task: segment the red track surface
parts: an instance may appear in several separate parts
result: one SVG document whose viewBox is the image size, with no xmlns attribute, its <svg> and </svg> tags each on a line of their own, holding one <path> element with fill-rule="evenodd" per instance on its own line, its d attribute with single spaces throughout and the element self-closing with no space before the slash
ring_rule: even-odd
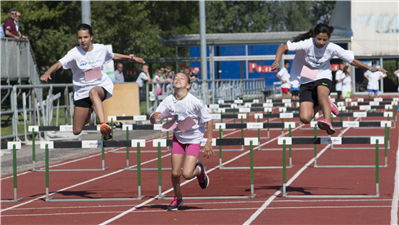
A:
<svg viewBox="0 0 399 225">
<path fill-rule="evenodd" d="M 45 202 L 45 172 L 29 172 L 18 176 L 18 197 L 25 197 L 21 203 L 2 203 L 1 224 L 171 224 L 242 224 L 246 222 L 250 224 L 389 224 L 391 220 L 391 208 L 394 189 L 396 163 L 396 153 L 398 149 L 398 122 L 395 129 L 391 129 L 391 147 L 388 151 L 388 168 L 380 168 L 380 197 L 372 199 L 293 199 L 283 198 L 279 192 L 282 185 L 282 169 L 257 169 L 254 173 L 255 199 L 228 200 L 184 200 L 184 205 L 176 212 L 167 212 L 166 208 L 170 201 L 153 199 L 158 193 L 158 184 L 157 171 L 142 171 L 142 194 L 147 197 L 140 201 L 61 202 Z M 287 188 L 289 195 L 375 195 L 375 168 L 314 168 L 312 163 L 307 167 L 303 167 L 313 159 L 313 150 L 293 150 L 293 168 L 287 170 L 287 182 L 293 181 Z M 109 170 L 90 172 L 50 172 L 50 193 L 57 192 L 50 196 L 59 199 L 120 198 L 137 197 L 137 171 L 124 171 L 127 155 L 107 152 L 105 156 L 105 163 Z M 200 189 L 196 180 L 185 183 L 182 187 L 183 199 L 190 196 L 250 196 L 250 170 L 224 170 L 218 169 L 219 164 L 218 151 L 216 156 L 208 160 L 199 158 L 206 164 L 210 179 L 210 186 L 205 190 Z M 318 165 L 373 165 L 375 161 L 375 150 L 358 150 L 350 149 L 353 145 L 341 145 L 347 150 L 332 150 L 324 145 L 318 145 L 318 153 L 323 152 L 318 158 Z M 282 151 L 261 151 L 254 149 L 254 166 L 282 166 Z M 248 146 L 244 151 L 223 151 L 223 162 L 232 161 L 225 166 L 249 166 Z M 101 164 L 101 155 L 91 157 L 52 168 L 99 168 Z M 367 129 L 351 129 L 346 130 L 344 136 L 384 136 L 384 130 L 379 128 Z M 13 199 L 13 190 L 12 179 L 2 178 L 1 189 L 2 199 Z M 157 167 L 157 153 L 142 153 L 142 168 Z M 271 130 L 271 139 L 262 139 L 263 148 L 278 148 L 276 137 L 281 135 L 281 130 Z M 171 188 L 170 171 L 163 171 L 162 186 L 164 194 L 171 197 L 173 193 Z M 293 136 L 313 136 L 313 130 L 301 130 L 296 128 L 292 133 Z M 170 167 L 169 153 L 163 153 L 162 167 Z M 226 137 L 240 137 L 240 130 L 223 132 Z M 245 137 L 257 137 L 257 131 L 244 130 Z M 130 153 L 130 165 L 136 165 L 136 154 Z M 383 148 L 380 148 L 380 165 L 384 164 Z M 143 150 L 155 150 L 149 141 Z M 386 118 L 373 117 L 362 120 L 385 120 Z M 327 136 L 325 132 L 318 130 L 318 136 Z M 223 149 L 233 149 L 239 146 L 228 146 Z M 304 145 L 292 148 L 313 147 Z M 270 122 L 280 122 L 279 118 Z M 214 132 L 214 137 L 218 137 L 218 132 Z M 341 132 L 337 129 L 336 137 Z M 266 135 L 265 130 L 260 135 Z"/>
</svg>

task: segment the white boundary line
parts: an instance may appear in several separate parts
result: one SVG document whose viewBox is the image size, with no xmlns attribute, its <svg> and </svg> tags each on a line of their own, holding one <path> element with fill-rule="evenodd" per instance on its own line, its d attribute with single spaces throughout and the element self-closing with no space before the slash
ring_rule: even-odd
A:
<svg viewBox="0 0 399 225">
<path fill-rule="evenodd" d="M 396 155 L 396 164 L 395 179 L 394 192 L 392 201 L 391 212 L 391 220 L 390 224 L 393 225 L 397 225 L 398 223 L 398 211 L 399 193 L 399 140 L 398 142 L 398 147 Z"/>
<path fill-rule="evenodd" d="M 282 187 L 272 195 L 256 212 L 252 214 L 250 218 L 242 224 L 247 225 L 248 225 L 252 223 L 271 203 L 282 191 L 283 189 Z M 314 157 L 312 157 L 312 159 L 301 168 L 286 184 L 287 187 L 297 178 L 301 175 L 303 171 L 309 167 L 314 161 Z M 317 154 L 316 158 L 319 158 L 331 145 L 329 144 L 324 148 Z M 347 131 L 351 128 L 349 127 L 342 132 L 341 132 L 339 136 L 341 136 Z M 358 119 L 355 120 L 359 120 L 359 117 Z"/>
<path fill-rule="evenodd" d="M 311 206 L 289 207 L 269 207 L 268 210 L 286 210 L 307 209 L 341 209 L 364 208 L 387 208 L 391 206 L 378 205 L 380 206 Z M 99 214 L 120 213 L 123 211 L 106 211 L 100 212 L 99 210 L 94 212 L 82 212 L 60 213 L 53 213 L 31 214 L 25 214 L 5 215 L 1 217 L 24 217 L 45 216 L 55 216 L 76 215 L 80 215 Z M 216 208 L 212 209 L 204 208 L 203 209 L 199 208 L 200 209 L 193 209 L 189 212 L 208 211 L 236 211 L 251 210 L 255 210 L 258 208 Z M 134 211 L 134 213 L 171 213 L 165 210 L 148 210 L 146 211 Z"/>
</svg>

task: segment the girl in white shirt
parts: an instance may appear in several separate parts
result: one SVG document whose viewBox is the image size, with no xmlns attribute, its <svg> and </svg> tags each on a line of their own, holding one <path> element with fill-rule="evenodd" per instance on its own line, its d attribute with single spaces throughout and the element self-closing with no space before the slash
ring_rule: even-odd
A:
<svg viewBox="0 0 399 225">
<path fill-rule="evenodd" d="M 335 56 L 355 66 L 365 69 L 370 69 L 384 71 L 384 69 L 380 69 L 372 68 L 355 59 L 353 52 L 342 49 L 339 45 L 328 42 L 333 32 L 334 28 L 325 24 L 320 23 L 306 33 L 301 34 L 294 38 L 292 42 L 288 41 L 286 45 L 280 45 L 276 53 L 276 59 L 272 66 L 272 70 L 278 69 L 282 55 L 286 50 L 304 52 L 304 59 L 300 59 L 294 58 L 302 63 L 293 64 L 291 72 L 291 76 L 294 72 L 300 73 L 301 77 L 300 81 L 301 85 L 300 92 L 300 118 L 302 122 L 306 124 L 311 122 L 316 112 L 322 109 L 324 118 L 317 121 L 318 127 L 323 130 L 326 130 L 329 135 L 336 133 L 330 122 L 331 116 L 331 112 L 338 115 L 338 108 L 330 101 L 329 96 L 332 85 L 332 74 L 330 60 Z"/>
<path fill-rule="evenodd" d="M 197 177 L 201 188 L 204 189 L 209 185 L 209 179 L 205 171 L 205 165 L 201 162 L 196 163 L 199 154 L 201 142 L 204 135 L 206 125 L 208 133 L 207 137 L 207 141 L 204 148 L 204 157 L 211 157 L 215 154 L 212 149 L 212 137 L 213 123 L 212 118 L 208 112 L 206 104 L 188 92 L 191 86 L 189 75 L 182 73 L 177 73 L 174 78 L 173 82 L 174 94 L 170 95 L 163 100 L 149 120 L 153 124 L 162 119 L 162 113 L 173 115 L 178 123 L 186 119 L 192 120 L 194 125 L 183 132 L 178 127 L 174 131 L 171 162 L 172 164 L 172 182 L 175 196 L 168 207 L 168 211 L 177 210 L 183 203 L 182 196 L 180 192 L 180 187 L 181 167 L 183 160 L 184 154 L 186 154 L 183 169 L 183 177 L 187 180 Z"/>
<path fill-rule="evenodd" d="M 341 62 L 339 64 L 339 69 L 336 73 L 335 75 L 336 81 L 336 85 L 337 99 L 339 99 L 341 98 L 342 90 L 342 80 L 345 76 L 344 72 L 343 74 L 343 69 L 345 65 Z"/>
<path fill-rule="evenodd" d="M 352 82 L 350 75 L 350 68 L 349 66 L 345 66 L 343 69 L 344 78 L 342 80 L 342 89 L 343 97 L 346 98 L 350 98 L 350 97 L 352 91 L 353 93 Z"/>
<path fill-rule="evenodd" d="M 130 55 L 130 56 L 109 52 L 103 44 L 92 44 L 94 34 L 90 25 L 84 24 L 80 24 L 77 28 L 76 33 L 79 45 L 68 52 L 65 56 L 52 66 L 42 75 L 40 79 L 46 82 L 51 79 L 51 73 L 55 72 L 62 67 L 65 69 L 71 69 L 73 74 L 74 99 L 73 132 L 76 135 L 80 134 L 84 125 L 89 122 L 91 113 L 92 106 L 101 124 L 100 130 L 106 140 L 111 138 L 111 128 L 105 122 L 105 116 L 102 101 L 112 97 L 113 89 L 113 83 L 106 73 L 102 72 L 102 66 L 112 60 L 131 60 L 141 64 L 145 63 L 143 59 Z"/>
</svg>

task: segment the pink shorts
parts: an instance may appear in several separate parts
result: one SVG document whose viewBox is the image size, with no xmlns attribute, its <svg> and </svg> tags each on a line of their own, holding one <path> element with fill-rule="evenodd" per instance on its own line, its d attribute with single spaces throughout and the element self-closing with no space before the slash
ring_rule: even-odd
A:
<svg viewBox="0 0 399 225">
<path fill-rule="evenodd" d="M 186 152 L 186 155 L 190 155 L 195 157 L 198 158 L 199 153 L 201 144 L 184 144 L 180 143 L 173 135 L 173 142 L 172 149 L 171 153 L 174 154 L 183 154 L 183 156 Z"/>
</svg>

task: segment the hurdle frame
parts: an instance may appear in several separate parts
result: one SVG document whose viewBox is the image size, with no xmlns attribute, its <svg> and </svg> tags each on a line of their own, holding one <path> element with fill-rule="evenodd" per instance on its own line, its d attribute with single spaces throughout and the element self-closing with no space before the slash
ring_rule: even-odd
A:
<svg viewBox="0 0 399 225">
<path fill-rule="evenodd" d="M 254 171 L 253 162 L 253 144 L 258 145 L 258 141 L 257 138 L 231 138 L 227 139 L 215 139 L 212 142 L 212 146 L 229 145 L 242 145 L 251 146 L 249 151 L 250 155 L 250 185 L 251 195 L 247 196 L 214 196 L 192 197 L 184 197 L 184 199 L 198 200 L 211 199 L 251 199 L 256 197 L 256 194 L 254 192 L 254 174 L 253 169 Z M 157 200 L 170 200 L 174 197 L 167 197 L 162 194 L 162 177 L 161 170 L 158 170 L 158 193 Z M 153 146 L 158 146 L 158 148 L 167 143 L 164 141 L 158 140 L 153 142 Z M 233 144 L 237 142 L 239 144 Z M 158 166 L 161 167 L 160 163 Z M 192 178 L 191 180 L 197 178 Z"/>
<path fill-rule="evenodd" d="M 1 149 L 12 149 L 13 157 L 13 189 L 14 199 L 5 200 L 1 200 L 1 203 L 18 202 L 23 200 L 25 198 L 18 198 L 17 191 L 17 152 L 16 154 L 17 149 L 21 149 L 21 142 L 1 142 Z"/>
<path fill-rule="evenodd" d="M 344 143 L 347 144 L 359 144 L 359 142 L 355 143 L 355 142 L 351 143 L 350 140 L 354 140 L 362 138 L 363 139 L 368 139 L 369 144 L 375 144 L 375 168 L 376 194 L 374 195 L 314 195 L 288 195 L 286 188 L 287 188 L 286 183 L 286 171 L 284 164 L 283 166 L 283 192 L 282 196 L 286 198 L 377 198 L 380 196 L 379 189 L 379 153 L 378 155 L 379 149 L 379 141 L 384 142 L 384 137 L 375 136 L 373 137 L 327 137 L 307 138 L 303 137 L 297 138 L 278 138 L 278 144 L 283 146 L 283 164 L 285 163 L 284 158 L 285 160 L 286 145 L 299 144 L 305 144 L 303 143 L 299 143 L 304 141 L 309 140 L 315 144 L 319 143 L 322 144 L 330 144 L 334 142 L 338 143 L 342 143 L 347 140 L 349 143 Z M 295 143 L 295 140 L 298 140 L 297 143 Z"/>
<path fill-rule="evenodd" d="M 72 202 L 95 201 L 123 201 L 138 200 L 142 200 L 145 196 L 141 194 L 141 161 L 137 163 L 138 170 L 137 171 L 138 198 L 102 198 L 80 199 L 56 199 L 53 197 L 49 197 L 49 171 L 50 173 L 49 166 L 49 148 L 54 149 L 54 144 L 58 141 L 52 141 L 46 142 L 41 143 L 41 147 L 44 146 L 45 152 L 45 177 L 46 189 L 45 202 Z M 131 147 L 136 147 L 140 148 L 140 143 L 143 143 L 143 140 L 119 141 L 114 141 L 110 140 L 106 141 L 102 140 L 100 141 L 96 140 L 90 142 L 97 142 L 95 143 L 88 143 L 89 147 L 94 147 L 93 145 L 99 146 L 100 145 L 104 147 L 117 147 L 128 146 L 129 143 Z M 82 144 L 82 148 L 86 148 L 88 146 L 83 146 L 83 141 L 70 141 L 67 143 L 76 143 L 80 142 Z M 58 193 L 57 191 L 53 193 Z M 144 145 L 145 147 L 145 140 Z M 91 141 L 86 141 L 89 142 Z"/>
</svg>

